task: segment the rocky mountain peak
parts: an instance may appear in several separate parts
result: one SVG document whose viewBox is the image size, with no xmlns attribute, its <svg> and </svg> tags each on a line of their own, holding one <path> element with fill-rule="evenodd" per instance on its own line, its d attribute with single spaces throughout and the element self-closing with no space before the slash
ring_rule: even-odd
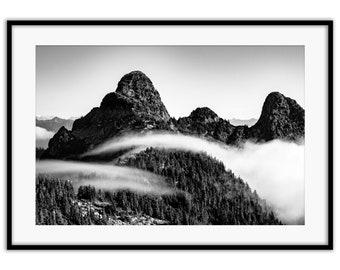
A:
<svg viewBox="0 0 340 270">
<path fill-rule="evenodd" d="M 152 82 L 145 74 L 140 71 L 132 71 L 122 77 L 118 84 L 116 91 L 108 94 L 104 97 L 99 108 L 106 109 L 128 109 L 133 111 L 137 115 L 142 118 L 146 117 L 158 121 L 169 121 L 170 116 L 165 107 L 158 92 L 155 88 Z"/>
<path fill-rule="evenodd" d="M 197 108 L 193 111 L 192 112 L 189 117 L 193 119 L 194 121 L 198 121 L 206 123 L 211 122 L 217 121 L 219 118 L 217 114 L 209 108 L 207 107 L 200 107 L 198 108 Z"/>
<path fill-rule="evenodd" d="M 139 71 L 133 71 L 123 76 L 119 82 L 116 91 L 107 94 L 102 100 L 100 107 L 95 107 L 86 115 L 74 121 L 71 133 L 62 129 L 51 139 L 50 144 L 46 152 L 49 156 L 58 157 L 65 157 L 82 153 L 112 137 L 117 136 L 125 132 L 140 131 L 147 129 L 161 129 L 169 126 L 170 117 L 162 101 L 158 92 L 149 78 L 143 73 Z"/>
<path fill-rule="evenodd" d="M 128 97 L 134 97 L 138 98 L 139 96 L 143 96 L 150 93 L 155 91 L 155 89 L 152 82 L 143 72 L 139 71 L 133 71 L 129 73 L 124 75 L 119 82 L 116 91 L 118 93 L 124 95 Z"/>
<path fill-rule="evenodd" d="M 283 110 L 281 109 L 288 109 L 286 105 L 287 105 L 287 99 L 284 95 L 279 92 L 272 92 L 266 97 L 265 101 L 263 105 L 263 109 L 262 111 L 264 115 L 269 112 L 270 113 L 275 113 L 281 111 Z"/>
<path fill-rule="evenodd" d="M 268 95 L 263 105 L 261 115 L 256 124 L 250 127 L 244 126 L 234 126 L 228 121 L 221 118 L 209 108 L 205 107 L 196 108 L 188 117 L 182 117 L 177 120 L 171 119 L 158 93 L 150 79 L 143 73 L 139 71 L 134 71 L 122 77 L 115 92 L 108 93 L 103 99 L 99 107 L 95 107 L 85 116 L 75 120 L 71 132 L 64 127 L 59 130 L 49 142 L 49 146 L 41 158 L 74 158 L 111 138 L 130 132 L 143 132 L 147 130 L 154 130 L 173 131 L 216 140 L 231 145 L 240 145 L 247 140 L 259 142 L 268 141 L 275 139 L 292 140 L 297 140 L 304 137 L 304 109 L 298 105 L 296 101 L 285 96 L 278 92 L 273 92 Z"/>
<path fill-rule="evenodd" d="M 262 140 L 266 141 L 278 138 L 283 139 L 295 140 L 301 137 L 304 137 L 304 109 L 294 100 L 289 98 L 278 92 L 271 92 L 267 97 L 263 105 L 261 115 L 258 121 L 254 126 L 253 130 L 258 134 L 255 136 Z"/>
</svg>

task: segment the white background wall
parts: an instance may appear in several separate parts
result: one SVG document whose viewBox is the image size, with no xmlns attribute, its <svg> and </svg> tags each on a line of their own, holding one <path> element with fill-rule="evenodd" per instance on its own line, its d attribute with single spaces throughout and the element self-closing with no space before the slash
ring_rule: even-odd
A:
<svg viewBox="0 0 340 270">
<path fill-rule="evenodd" d="M 103 1 L 84 0 L 80 1 L 62 0 L 55 1 L 33 0 L 29 1 L 1 0 L 0 5 L 1 23 L 0 28 L 2 40 L 1 44 L 2 61 L 0 79 L 2 83 L 1 97 L 1 116 L 0 149 L 5 149 L 6 142 L 4 137 L 6 129 L 5 123 L 6 111 L 5 95 L 6 85 L 6 47 L 6 19 L 151 19 L 335 19 L 335 38 L 334 47 L 337 47 L 339 33 L 337 25 L 340 20 L 339 8 L 336 0 L 310 1 L 287 0 L 281 1 L 264 0 L 222 1 L 203 1 L 199 0 L 191 1 L 177 0 L 165 1 L 155 0 Z M 81 252 L 77 251 L 36 251 L 32 252 L 22 251 L 6 251 L 5 247 L 6 233 L 6 217 L 5 152 L 2 151 L 0 166 L 0 171 L 3 177 L 0 182 L 0 269 L 7 269 L 97 269 L 114 268 L 137 269 L 151 268 L 174 269 L 213 269 L 217 268 L 246 269 L 335 269 L 340 260 L 339 242 L 338 231 L 335 230 L 335 251 L 202 251 L 198 252 L 190 251 L 163 252 L 147 251 L 96 251 Z M 335 169 L 334 183 L 335 187 L 335 213 L 339 208 L 340 201 L 336 196 L 339 192 L 337 181 L 338 173 Z M 340 130 L 337 124 L 339 110 L 335 108 L 335 139 Z M 335 49 L 335 55 L 334 78 L 337 73 L 336 65 L 339 57 Z M 337 155 L 340 149 L 335 142 L 335 168 L 337 163 Z M 336 89 L 336 78 L 335 82 L 335 104 L 340 102 Z M 339 222 L 339 215 L 335 214 L 335 229 Z"/>
</svg>

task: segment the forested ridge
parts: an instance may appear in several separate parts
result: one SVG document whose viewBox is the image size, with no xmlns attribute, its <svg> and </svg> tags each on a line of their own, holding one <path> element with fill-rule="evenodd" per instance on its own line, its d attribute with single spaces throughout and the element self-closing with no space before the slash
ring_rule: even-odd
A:
<svg viewBox="0 0 340 270">
<path fill-rule="evenodd" d="M 195 225 L 212 224 L 216 225 L 223 224 L 233 225 L 268 224 L 281 224 L 270 207 L 241 179 L 233 174 L 230 170 L 226 170 L 223 164 L 203 153 L 197 154 L 180 151 L 167 151 L 159 149 L 149 148 L 147 150 L 119 162 L 120 165 L 134 167 L 149 171 L 162 176 L 173 190 L 173 194 L 161 195 L 155 195 L 135 193 L 127 190 L 111 191 L 96 190 L 93 186 L 81 186 L 75 192 L 72 182 L 43 176 L 37 177 L 36 196 L 36 224 L 116 224 L 122 222 L 129 224 L 186 224 Z"/>
</svg>

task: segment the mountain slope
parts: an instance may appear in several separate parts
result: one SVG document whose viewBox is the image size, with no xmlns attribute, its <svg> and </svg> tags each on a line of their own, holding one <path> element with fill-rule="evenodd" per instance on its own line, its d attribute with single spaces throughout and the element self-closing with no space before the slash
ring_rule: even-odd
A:
<svg viewBox="0 0 340 270">
<path fill-rule="evenodd" d="M 169 151 L 149 148 L 124 162 L 126 165 L 148 170 L 164 177 L 170 186 L 177 190 L 182 191 L 172 196 L 177 197 L 175 203 L 167 202 L 166 205 L 172 206 L 175 211 L 174 215 L 178 217 L 169 221 L 178 224 L 228 224 L 232 225 L 243 224 L 281 224 L 269 206 L 257 196 L 256 192 L 252 192 L 248 185 L 241 179 L 236 177 L 231 171 L 226 171 L 223 163 L 216 160 L 204 154 L 195 154 L 187 152 Z M 155 217 L 161 218 L 164 216 L 160 215 Z"/>
<path fill-rule="evenodd" d="M 122 77 L 118 85 L 116 91 L 107 94 L 103 99 L 99 107 L 95 107 L 86 115 L 74 121 L 72 131 L 65 136 L 65 131 L 58 132 L 52 140 L 50 146 L 42 157 L 49 158 L 58 158 L 67 157 L 68 155 L 63 154 L 64 150 L 57 151 L 61 139 L 63 141 L 62 146 L 71 149 L 66 152 L 70 155 L 75 155 L 84 152 L 88 149 L 124 132 L 135 131 L 141 131 L 155 127 L 168 128 L 167 122 L 171 119 L 161 99 L 160 95 L 154 87 L 150 79 L 143 73 L 139 71 L 134 71 Z M 71 151 L 72 147 L 75 151 Z"/>
<path fill-rule="evenodd" d="M 164 177 L 167 183 L 174 191 L 171 195 L 155 195 L 134 193 L 126 190 L 104 191 L 97 190 L 93 187 L 86 187 L 80 186 L 76 197 L 71 185 L 59 181 L 54 183 L 47 179 L 39 178 L 37 182 L 37 224 L 101 224 L 105 225 L 116 224 L 117 216 L 128 215 L 127 224 L 133 225 L 132 220 L 140 220 L 142 216 L 151 222 L 160 224 L 183 225 L 280 225 L 281 223 L 272 210 L 242 179 L 238 178 L 230 171 L 226 171 L 223 164 L 204 154 L 196 154 L 185 152 L 167 151 L 150 148 L 123 162 L 127 166 L 144 169 Z M 79 214 L 79 205 L 93 207 L 93 213 L 86 212 L 82 215 Z M 48 209 L 54 209 L 58 217 L 53 217 Z M 56 201 L 50 204 L 53 197 Z M 64 193 L 69 195 L 59 197 Z M 51 188 L 51 184 L 57 186 Z"/>
<path fill-rule="evenodd" d="M 176 123 L 176 128 L 180 133 L 194 135 L 216 140 L 223 142 L 227 144 L 240 144 L 245 140 L 249 138 L 249 128 L 246 126 L 241 126 L 237 127 L 232 125 L 230 122 L 219 117 L 210 108 L 205 107 L 196 109 L 187 117 L 179 118 Z"/>
</svg>

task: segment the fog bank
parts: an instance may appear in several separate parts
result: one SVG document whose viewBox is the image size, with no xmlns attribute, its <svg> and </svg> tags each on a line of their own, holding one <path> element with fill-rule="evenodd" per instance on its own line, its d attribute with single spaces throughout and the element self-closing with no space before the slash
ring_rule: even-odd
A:
<svg viewBox="0 0 340 270">
<path fill-rule="evenodd" d="M 39 127 L 36 126 L 36 147 L 38 147 L 47 148 L 49 140 L 54 136 L 54 133 L 46 130 L 46 129 Z"/>
<path fill-rule="evenodd" d="M 248 183 L 253 190 L 256 190 L 260 197 L 266 200 L 274 209 L 282 221 L 288 224 L 304 224 L 304 145 L 276 140 L 267 143 L 257 144 L 247 142 L 242 148 L 230 147 L 222 143 L 212 142 L 196 137 L 176 134 L 160 133 L 148 133 L 143 135 L 130 135 L 111 140 L 86 153 L 85 155 L 97 155 L 105 153 L 115 152 L 119 150 L 134 148 L 134 152 L 141 151 L 147 147 L 155 147 L 167 149 L 173 149 L 196 152 L 204 152 L 222 161 L 227 169 L 231 169 L 234 173 Z"/>
<path fill-rule="evenodd" d="M 112 190 L 127 189 L 136 192 L 159 195 L 172 193 L 172 191 L 166 184 L 162 177 L 156 175 L 145 171 L 133 168 L 116 166 L 109 164 L 99 164 L 79 162 L 54 160 L 47 160 L 45 161 L 37 161 L 36 170 L 37 175 L 40 174 L 47 174 L 65 179 L 72 180 L 75 187 L 82 185 L 91 185 L 97 188 L 108 190 Z"/>
</svg>

